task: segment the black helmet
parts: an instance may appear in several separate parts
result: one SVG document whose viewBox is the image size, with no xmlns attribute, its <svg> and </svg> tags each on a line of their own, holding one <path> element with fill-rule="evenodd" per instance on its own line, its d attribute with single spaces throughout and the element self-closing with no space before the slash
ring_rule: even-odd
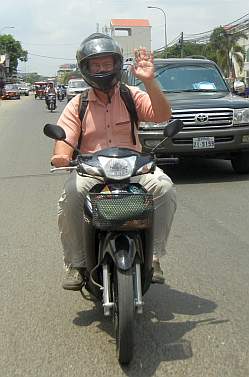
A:
<svg viewBox="0 0 249 377">
<path fill-rule="evenodd" d="M 81 43 L 80 47 L 77 52 L 76 57 L 79 69 L 84 79 L 90 86 L 105 92 L 108 92 L 116 83 L 120 81 L 121 77 L 121 73 L 123 62 L 123 58 L 121 50 L 118 44 L 108 35 L 100 33 L 94 33 L 87 38 Z M 114 57 L 114 67 L 113 71 L 109 72 L 102 72 L 94 74 L 90 73 L 88 67 L 88 63 L 89 59 L 94 58 L 100 57 L 110 55 Z"/>
</svg>

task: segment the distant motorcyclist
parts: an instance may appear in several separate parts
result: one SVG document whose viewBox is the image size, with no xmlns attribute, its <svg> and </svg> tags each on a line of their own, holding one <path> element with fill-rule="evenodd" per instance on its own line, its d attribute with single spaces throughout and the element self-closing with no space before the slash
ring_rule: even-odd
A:
<svg viewBox="0 0 249 377">
<path fill-rule="evenodd" d="M 62 85 L 60 83 L 57 87 L 57 96 L 58 100 L 63 100 L 65 96 L 65 91 Z"/>
<path fill-rule="evenodd" d="M 80 95 L 75 96 L 67 105 L 59 118 L 58 123 L 65 131 L 69 142 L 76 147 L 78 143 L 81 132 L 82 138 L 80 147 L 81 153 L 91 153 L 105 148 L 116 147 L 125 147 L 141 152 L 141 146 L 136 128 L 131 132 L 131 120 L 127 109 L 120 95 L 120 84 L 123 61 L 121 49 L 110 36 L 99 33 L 91 35 L 82 42 L 76 56 L 78 65 L 84 79 L 90 87 L 88 94 L 88 103 L 85 115 L 81 123 L 79 116 Z M 64 190 L 58 204 L 58 222 L 64 254 L 64 262 L 66 269 L 63 284 L 63 289 L 74 290 L 80 290 L 83 284 L 83 277 L 86 266 L 86 258 L 87 252 L 85 248 L 83 223 L 82 219 L 84 200 L 88 192 L 98 181 L 95 177 L 81 176 L 74 172 L 70 174 L 65 184 Z M 153 251 L 154 256 L 153 261 L 154 272 L 153 281 L 159 283 L 164 283 L 163 271 L 160 266 L 159 258 L 166 253 L 166 243 L 170 230 L 176 208 L 176 199 L 172 181 L 161 169 L 157 168 L 153 174 L 145 174 L 135 178 L 149 192 L 153 194 L 154 202 L 154 217 L 153 234 L 154 238 Z M 147 52 L 145 48 L 141 48 L 135 52 L 135 63 L 132 69 L 135 76 L 144 83 L 147 93 L 135 87 L 128 87 L 131 93 L 138 116 L 138 121 L 161 122 L 169 121 L 171 114 L 170 105 L 165 95 L 159 87 L 154 77 L 153 55 Z M 56 167 L 68 166 L 72 157 L 73 149 L 61 141 L 56 141 L 51 162 Z"/>
<path fill-rule="evenodd" d="M 48 108 L 49 100 L 48 101 L 49 97 L 49 94 L 54 94 L 55 96 L 55 108 L 56 106 L 56 95 L 57 93 L 55 88 L 53 82 L 49 82 L 45 90 L 45 101 Z"/>
</svg>

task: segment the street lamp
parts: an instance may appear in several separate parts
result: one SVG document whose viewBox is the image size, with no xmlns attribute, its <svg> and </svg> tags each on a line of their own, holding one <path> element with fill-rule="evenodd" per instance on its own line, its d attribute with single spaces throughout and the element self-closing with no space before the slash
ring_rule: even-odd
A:
<svg viewBox="0 0 249 377">
<path fill-rule="evenodd" d="M 147 6 L 147 8 L 153 9 L 157 9 L 163 12 L 164 16 L 164 30 L 165 46 L 165 55 L 167 58 L 167 39 L 166 24 L 166 15 L 163 9 L 159 7 L 153 6 Z"/>
<path fill-rule="evenodd" d="M 13 26 L 4 26 L 4 27 L 0 29 L 0 35 L 1 33 L 4 29 L 9 28 L 13 29 L 15 27 Z"/>
</svg>

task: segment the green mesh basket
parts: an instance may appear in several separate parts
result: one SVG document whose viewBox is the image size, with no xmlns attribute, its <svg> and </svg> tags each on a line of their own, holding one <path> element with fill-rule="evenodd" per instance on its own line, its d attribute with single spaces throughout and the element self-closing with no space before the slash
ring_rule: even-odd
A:
<svg viewBox="0 0 249 377">
<path fill-rule="evenodd" d="M 115 228 L 117 226 L 128 221 L 145 219 L 151 216 L 153 211 L 153 198 L 151 194 L 145 193 L 140 194 L 128 193 L 109 194 L 101 193 L 89 193 L 92 205 L 93 215 L 93 225 L 98 228 L 103 229 Z"/>
</svg>

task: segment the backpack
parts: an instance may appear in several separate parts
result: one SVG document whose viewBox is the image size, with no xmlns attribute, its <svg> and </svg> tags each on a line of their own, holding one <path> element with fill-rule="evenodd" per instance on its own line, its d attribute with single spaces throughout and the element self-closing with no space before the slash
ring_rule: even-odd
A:
<svg viewBox="0 0 249 377">
<path fill-rule="evenodd" d="M 131 124 L 131 132 L 132 136 L 133 144 L 136 145 L 135 128 L 135 124 L 137 128 L 138 126 L 138 117 L 134 101 L 131 93 L 129 89 L 125 84 L 121 83 L 120 86 L 120 95 L 125 105 L 127 110 L 129 113 Z M 88 104 L 88 94 L 89 90 L 87 90 L 80 94 L 79 116 L 79 118 L 81 122 L 82 123 Z M 77 148 L 79 149 L 81 144 L 82 138 L 82 127 L 81 129 L 80 136 L 78 142 Z M 74 152 L 74 156 L 75 158 L 75 154 Z"/>
</svg>

